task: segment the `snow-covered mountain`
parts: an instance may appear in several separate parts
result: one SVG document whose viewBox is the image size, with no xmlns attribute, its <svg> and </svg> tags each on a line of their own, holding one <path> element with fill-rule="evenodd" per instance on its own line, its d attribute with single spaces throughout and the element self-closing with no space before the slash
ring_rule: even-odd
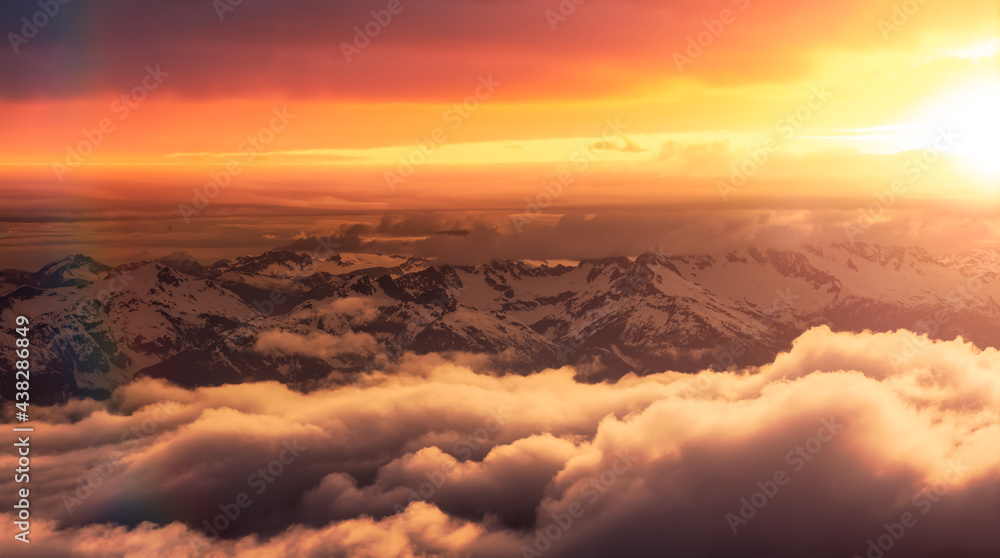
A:
<svg viewBox="0 0 1000 558">
<path fill-rule="evenodd" d="M 378 368 L 405 354 L 456 351 L 487 354 L 497 370 L 527 371 L 573 363 L 593 380 L 619 377 L 630 370 L 640 374 L 669 369 L 691 371 L 707 367 L 751 366 L 769 361 L 805 329 L 821 324 L 845 331 L 911 329 L 938 338 L 965 337 L 980 346 L 993 346 L 1000 333 L 1000 285 L 995 280 L 1000 253 L 986 250 L 935 256 L 921 249 L 859 244 L 807 246 L 789 251 L 747 249 L 712 255 L 670 256 L 655 253 L 582 262 L 497 261 L 477 266 L 453 267 L 411 257 L 344 253 L 318 260 L 304 251 L 285 250 L 225 260 L 206 266 L 182 257 L 111 267 L 79 255 L 53 262 L 35 273 L 13 270 L 0 271 L 0 318 L 9 324 L 17 314 L 32 319 L 33 398 L 62 399 L 78 393 L 105 393 L 139 375 L 161 376 L 187 386 L 270 379 L 306 386 L 318 380 L 349 381 L 356 372 Z"/>
</svg>

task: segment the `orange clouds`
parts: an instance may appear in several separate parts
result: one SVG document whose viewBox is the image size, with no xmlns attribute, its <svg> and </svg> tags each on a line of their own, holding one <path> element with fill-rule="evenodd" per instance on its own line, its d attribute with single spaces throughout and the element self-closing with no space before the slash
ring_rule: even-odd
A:
<svg viewBox="0 0 1000 558">
<path fill-rule="evenodd" d="M 256 343 L 255 350 L 264 351 L 274 351 L 315 356 L 319 358 L 330 358 L 342 354 L 369 354 L 374 352 L 379 344 L 370 334 L 348 332 L 340 336 L 333 336 L 328 334 L 315 332 L 307 335 L 298 335 L 293 333 L 280 331 L 269 331 L 261 333 Z"/>
<path fill-rule="evenodd" d="M 995 3 L 979 0 L 961 4 L 928 3 L 913 11 L 907 3 L 725 1 L 695 4 L 665 1 L 519 2 L 404 2 L 384 24 L 372 19 L 372 6 L 295 2 L 278 7 L 239 5 L 219 18 L 215 11 L 180 3 L 138 11 L 112 0 L 68 6 L 17 55 L 0 59 L 0 71 L 17 77 L 0 85 L 0 115 L 15 132 L 0 140 L 5 189 L 29 172 L 32 182 L 57 179 L 50 167 L 109 115 L 107 108 L 142 82 L 144 67 L 160 67 L 171 75 L 107 134 L 76 173 L 69 192 L 103 190 L 110 181 L 154 183 L 154 188 L 187 191 L 190 180 L 204 180 L 276 106 L 289 105 L 299 118 L 294 129 L 276 139 L 252 170 L 233 182 L 255 202 L 266 203 L 289 180 L 314 193 L 348 184 L 354 194 L 332 191 L 328 200 L 343 209 L 412 208 L 426 202 L 436 206 L 497 207 L 491 196 L 465 197 L 475 184 L 492 194 L 528 180 L 522 165 L 559 163 L 569 150 L 592 141 L 595 123 L 614 116 L 632 124 L 629 153 L 635 155 L 668 142 L 678 142 L 669 164 L 655 164 L 655 153 L 612 161 L 608 175 L 593 178 L 599 191 L 573 194 L 582 203 L 609 203 L 621 196 L 659 201 L 689 198 L 698 178 L 722 178 L 761 132 L 798 103 L 813 84 L 827 84 L 839 99 L 797 134 L 805 138 L 788 146 L 784 167 L 769 168 L 755 197 L 789 194 L 781 180 L 810 181 L 822 193 L 840 192 L 857 175 L 883 175 L 870 152 L 891 153 L 913 147 L 914 136 L 886 146 L 862 138 L 844 139 L 845 129 L 903 124 L 936 88 L 970 79 L 997 79 L 993 53 L 981 47 L 999 34 Z M 454 130 L 407 192 L 387 200 L 380 179 L 421 138 L 427 138 L 447 110 L 473 93 L 480 75 L 492 75 L 505 85 L 459 130 Z M 363 50 L 346 60 L 340 46 L 375 21 Z M 736 155 L 720 158 L 699 152 L 702 144 L 729 144 Z M 0 20 L 19 21 L 17 8 L 0 10 Z M 897 29 L 887 36 L 879 28 L 887 20 Z M 498 170 L 516 175 L 497 185 Z M 86 22 L 102 26 L 99 34 L 83 28 Z M 562 13 L 554 30 L 548 13 Z M 671 195 L 656 196 L 662 189 L 665 176 Z M 131 198 L 146 201 L 151 195 L 141 191 Z M 677 55 L 689 59 L 678 72 Z M 617 197 L 600 195 L 613 186 Z M 839 186 L 817 183 L 831 177 Z"/>
<path fill-rule="evenodd" d="M 26 78 L 6 82 L 0 92 L 6 98 L 75 97 L 123 89 L 146 64 L 160 64 L 177 72 L 172 89 L 184 98 L 243 97 L 235 91 L 255 91 L 264 96 L 333 97 L 340 99 L 396 99 L 448 101 L 465 90 L 465 76 L 491 71 L 510 80 L 517 98 L 600 98 L 632 93 L 674 73 L 672 56 L 726 8 L 740 14 L 710 45 L 711 51 L 684 70 L 702 79 L 730 83 L 801 80 L 818 66 L 817 54 L 829 49 L 884 51 L 927 37 L 981 36 L 996 31 L 996 6 L 987 0 L 964 2 L 960 10 L 943 2 L 924 5 L 887 41 L 880 31 L 879 20 L 893 21 L 894 3 L 846 2 L 797 3 L 742 0 L 692 4 L 668 1 L 590 1 L 574 10 L 553 30 L 548 14 L 569 11 L 557 1 L 533 0 L 518 2 L 401 2 L 396 14 L 378 28 L 363 52 L 346 61 L 340 44 L 355 42 L 356 30 L 376 20 L 370 11 L 384 10 L 387 5 L 289 3 L 279 6 L 240 5 L 220 21 L 214 10 L 188 3 L 158 6 L 138 11 L 117 0 L 66 6 L 55 21 L 19 53 L 4 60 L 2 70 Z M 0 13 L 11 28 L 23 13 L 12 5 Z M 184 42 L 178 42 L 174 28 L 159 25 L 164 21 L 183 22 Z M 76 48 L 79 66 L 69 65 L 63 57 Z M 55 70 L 78 80 L 58 80 Z"/>
</svg>

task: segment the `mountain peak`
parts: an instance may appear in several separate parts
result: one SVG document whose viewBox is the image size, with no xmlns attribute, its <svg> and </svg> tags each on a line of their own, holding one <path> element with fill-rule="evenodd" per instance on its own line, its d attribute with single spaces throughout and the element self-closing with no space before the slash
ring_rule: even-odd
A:
<svg viewBox="0 0 1000 558">
<path fill-rule="evenodd" d="M 80 254 L 74 254 L 52 262 L 44 266 L 34 274 L 35 281 L 43 288 L 69 286 L 87 282 L 94 282 L 104 277 L 112 268 L 87 256 Z"/>
</svg>

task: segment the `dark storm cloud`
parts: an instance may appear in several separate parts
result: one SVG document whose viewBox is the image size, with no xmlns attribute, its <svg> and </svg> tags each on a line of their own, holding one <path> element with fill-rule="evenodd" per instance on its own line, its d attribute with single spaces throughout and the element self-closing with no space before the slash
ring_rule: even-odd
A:
<svg viewBox="0 0 1000 558">
<path fill-rule="evenodd" d="M 490 71 L 509 79 L 511 94 L 532 96 L 591 95 L 627 90 L 658 75 L 676 76 L 673 54 L 685 51 L 685 38 L 706 30 L 703 22 L 719 18 L 723 8 L 738 14 L 738 21 L 724 29 L 726 46 L 687 70 L 688 74 L 712 81 L 738 82 L 798 79 L 812 71 L 809 51 L 827 44 L 859 48 L 880 45 L 878 33 L 855 22 L 877 20 L 884 12 L 858 0 L 805 5 L 787 0 L 759 4 L 744 0 L 706 4 L 674 1 L 642 2 L 530 0 L 508 1 L 398 0 L 397 13 L 380 25 L 371 11 L 386 11 L 389 1 L 334 1 L 192 0 L 138 3 L 119 0 L 72 1 L 64 5 L 52 0 L 59 10 L 34 32 L 22 22 L 42 10 L 36 1 L 8 2 L 0 6 L 0 28 L 9 44 L 0 50 L 0 98 L 68 97 L 119 91 L 132 87 L 148 65 L 160 65 L 172 75 L 165 89 L 185 97 L 241 97 L 248 91 L 304 97 L 323 96 L 378 98 L 452 98 L 465 92 L 469 77 Z M 593 73 L 593 63 L 614 70 L 609 76 Z M 23 43 L 7 33 L 33 35 Z M 371 23 L 372 38 L 357 35 Z M 344 43 L 358 50 L 345 56 Z"/>
</svg>

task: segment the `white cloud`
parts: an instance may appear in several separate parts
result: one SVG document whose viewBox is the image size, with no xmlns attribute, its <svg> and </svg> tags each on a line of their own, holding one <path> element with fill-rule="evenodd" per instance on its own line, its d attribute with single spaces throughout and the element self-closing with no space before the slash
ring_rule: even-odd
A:
<svg viewBox="0 0 1000 558">
<path fill-rule="evenodd" d="M 121 555 L 166 556 L 201 536 L 194 532 L 243 490 L 254 500 L 211 547 L 217 556 L 330 556 L 520 556 L 541 552 L 545 557 L 683 555 L 858 556 L 909 513 L 915 521 L 892 546 L 891 557 L 993 556 L 1000 548 L 995 532 L 1000 510 L 1000 354 L 995 348 L 981 351 L 963 341 L 931 342 L 910 332 L 849 334 L 818 328 L 804 334 L 771 365 L 738 373 L 660 374 L 595 385 L 576 382 L 573 369 L 548 370 L 529 376 L 487 376 L 434 356 L 407 359 L 364 385 L 300 394 L 274 382 L 185 390 L 148 378 L 120 389 L 110 403 L 78 403 L 36 411 L 48 450 L 32 463 L 36 556 L 101 556 L 109 548 Z M 68 514 L 61 495 L 73 493 L 103 456 L 125 449 L 121 434 L 152 420 L 156 429 L 138 439 L 93 492 Z M 259 495 L 248 486 L 248 475 L 280 458 L 287 442 L 307 448 Z M 340 343 L 277 332 L 272 346 L 324 352 L 324 343 Z M 6 516 L 0 552 L 9 552 L 13 526 Z M 901 360 L 892 358 L 915 343 L 921 348 Z M 14 456 L 6 449 L 0 467 L 11 468 Z M 173 401 L 158 409 L 156 399 Z M 11 480 L 0 483 L 10 493 Z"/>
</svg>

